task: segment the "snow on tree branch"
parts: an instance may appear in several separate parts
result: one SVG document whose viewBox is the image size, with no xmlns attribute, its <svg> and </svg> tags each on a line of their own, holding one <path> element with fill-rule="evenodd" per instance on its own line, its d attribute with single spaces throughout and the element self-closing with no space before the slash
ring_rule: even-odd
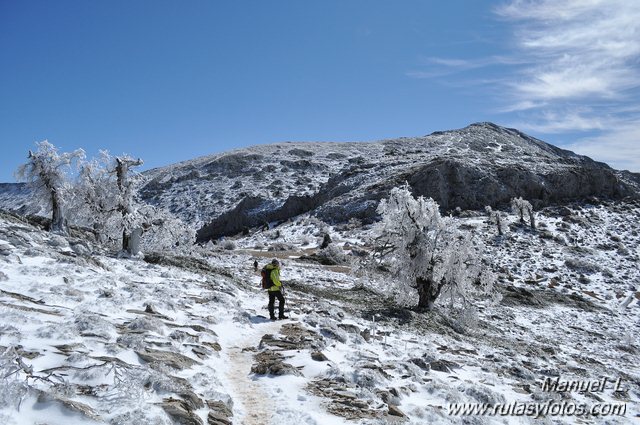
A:
<svg viewBox="0 0 640 425">
<path fill-rule="evenodd" d="M 50 207 L 52 212 L 50 230 L 61 233 L 67 233 L 67 220 L 65 212 L 65 207 L 71 192 L 70 175 L 73 165 L 84 159 L 85 153 L 81 148 L 72 152 L 60 153 L 54 145 L 45 140 L 36 144 L 37 148 L 35 152 L 29 151 L 28 162 L 20 166 L 15 173 L 17 180 L 26 181 L 34 191 L 36 198 L 42 203 Z"/>
<path fill-rule="evenodd" d="M 479 239 L 468 233 L 464 233 L 457 228 L 453 218 L 440 216 L 438 204 L 431 198 L 413 197 L 408 186 L 393 189 L 388 198 L 381 201 L 377 210 L 383 219 L 375 226 L 375 251 L 379 263 L 385 262 L 392 274 L 388 286 L 396 292 L 401 301 L 415 305 L 417 296 L 417 310 L 431 310 L 439 296 L 446 295 L 452 303 L 457 302 L 467 303 L 470 295 L 477 289 L 487 291 L 491 289 L 495 278 L 482 254 L 483 247 Z"/>
</svg>

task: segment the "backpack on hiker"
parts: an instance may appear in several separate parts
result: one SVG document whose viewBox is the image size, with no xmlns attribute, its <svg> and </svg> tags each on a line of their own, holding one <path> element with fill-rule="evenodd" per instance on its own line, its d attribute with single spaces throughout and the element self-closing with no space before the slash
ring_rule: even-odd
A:
<svg viewBox="0 0 640 425">
<path fill-rule="evenodd" d="M 271 270 L 267 269 L 266 265 L 265 267 L 262 268 L 261 272 L 261 276 L 262 280 L 261 281 L 262 289 L 268 289 L 272 287 L 273 286 L 273 282 L 271 278 Z"/>
</svg>

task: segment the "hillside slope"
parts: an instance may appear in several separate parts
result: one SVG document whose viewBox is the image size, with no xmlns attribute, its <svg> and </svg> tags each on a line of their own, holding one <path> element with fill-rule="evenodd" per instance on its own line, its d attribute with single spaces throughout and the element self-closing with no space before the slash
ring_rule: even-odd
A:
<svg viewBox="0 0 640 425">
<path fill-rule="evenodd" d="M 441 303 L 434 312 L 419 314 L 396 304 L 379 288 L 389 288 L 388 275 L 361 282 L 348 262 L 339 267 L 325 266 L 299 257 L 302 253 L 314 252 L 324 230 L 329 232 L 348 257 L 357 260 L 350 251 L 367 246 L 368 229 L 346 226 L 319 228 L 320 222 L 307 216 L 272 229 L 233 239 L 241 249 L 225 251 L 217 247 L 195 247 L 192 252 L 147 254 L 145 261 L 116 258 L 81 236 L 59 237 L 17 218 L 0 214 L 0 385 L 0 424 L 15 425 L 26 423 L 73 424 L 228 424 L 364 425 L 441 423 L 445 424 L 636 423 L 640 410 L 640 349 L 636 330 L 640 319 L 639 225 L 628 218 L 640 213 L 640 202 L 548 208 L 538 213 L 538 232 L 517 224 L 515 216 L 505 217 L 511 228 L 503 238 L 494 238 L 495 230 L 479 216 L 459 217 L 456 223 L 484 238 L 498 276 L 498 298 L 474 298 L 468 316 L 449 316 Z M 527 415 L 455 415 L 454 403 L 502 405 L 603 407 L 605 403 L 624 408 L 623 414 L 577 416 L 546 413 Z M 251 265 L 256 257 L 262 265 L 275 254 L 282 259 L 290 320 L 274 322 L 266 320 L 266 295 L 259 290 L 259 276 Z M 590 381 L 609 379 L 605 389 L 597 392 L 545 392 L 541 385 L 545 378 Z M 266 243 L 288 243 L 291 251 L 274 253 L 267 251 Z M 273 408 L 264 409 L 266 397 Z"/>
</svg>

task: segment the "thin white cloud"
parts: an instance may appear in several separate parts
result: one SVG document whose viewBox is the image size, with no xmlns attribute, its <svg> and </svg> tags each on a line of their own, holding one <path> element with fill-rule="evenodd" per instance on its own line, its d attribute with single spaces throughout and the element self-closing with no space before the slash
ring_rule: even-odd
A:
<svg viewBox="0 0 640 425">
<path fill-rule="evenodd" d="M 505 4 L 494 11 L 512 33 L 504 46 L 509 53 L 480 58 L 428 57 L 422 60 L 423 69 L 406 73 L 411 78 L 438 78 L 440 83 L 450 87 L 463 88 L 476 95 L 494 99 L 500 104 L 493 109 L 494 113 L 509 114 L 509 126 L 545 134 L 573 133 L 571 138 L 589 132 L 589 138 L 569 146 L 582 154 L 593 154 L 594 159 L 606 161 L 640 173 L 640 138 L 637 130 L 640 125 L 640 0 L 506 0 Z M 497 73 L 470 74 L 475 70 L 493 67 Z"/>
<path fill-rule="evenodd" d="M 640 171 L 640 160 L 638 144 L 640 143 L 640 120 L 614 129 L 601 135 L 596 137 L 586 138 L 574 143 L 562 146 L 577 153 L 582 154 L 606 163 L 617 169 L 628 170 L 637 172 Z"/>
<path fill-rule="evenodd" d="M 638 63 L 640 50 L 640 2 L 624 0 L 592 1 L 585 0 L 525 1 L 517 0 L 497 10 L 498 14 L 514 24 L 518 54 L 525 56 L 534 65 L 521 73 L 522 81 L 512 86 L 520 96 L 529 99 L 555 99 L 599 96 L 611 98 L 621 96 L 625 90 L 639 86 Z"/>
<path fill-rule="evenodd" d="M 499 108 L 495 112 L 502 113 L 508 113 L 513 112 L 524 111 L 543 107 L 548 103 L 544 102 L 536 102 L 529 100 L 524 100 L 517 103 L 511 104 L 505 107 Z"/>
<path fill-rule="evenodd" d="M 624 0 L 513 0 L 496 10 L 497 14 L 512 26 L 514 37 L 512 48 L 514 57 L 528 63 L 526 67 L 516 67 L 506 76 L 505 106 L 501 111 L 518 113 L 520 128 L 546 133 L 600 131 L 599 136 L 573 143 L 570 147 L 580 153 L 593 155 L 595 159 L 606 161 L 640 172 L 640 130 L 636 130 L 640 124 L 640 116 L 636 106 L 640 103 L 640 1 Z"/>
<path fill-rule="evenodd" d="M 536 111 L 528 114 L 526 120 L 512 125 L 517 128 L 527 131 L 533 131 L 543 133 L 558 133 L 574 131 L 585 131 L 604 130 L 613 123 L 606 117 L 599 118 L 594 116 L 591 110 L 578 108 L 574 109 L 569 108 L 563 111 L 552 109 L 547 109 L 540 111 Z"/>
<path fill-rule="evenodd" d="M 439 77 L 461 72 L 493 66 L 504 65 L 523 65 L 522 59 L 504 56 L 493 56 L 481 58 L 471 59 L 432 57 L 423 58 L 422 62 L 429 70 L 411 71 L 405 74 L 412 78 L 417 78 L 421 79 Z"/>
</svg>

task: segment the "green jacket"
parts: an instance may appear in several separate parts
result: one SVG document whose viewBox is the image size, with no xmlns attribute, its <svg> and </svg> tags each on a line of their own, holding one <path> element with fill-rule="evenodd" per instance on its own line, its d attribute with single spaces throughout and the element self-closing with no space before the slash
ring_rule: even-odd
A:
<svg viewBox="0 0 640 425">
<path fill-rule="evenodd" d="M 282 286 L 282 284 L 280 281 L 280 268 L 271 264 L 267 264 L 266 267 L 267 270 L 270 274 L 270 278 L 273 283 L 273 287 L 272 285 L 268 290 L 269 291 L 280 291 Z"/>
</svg>

